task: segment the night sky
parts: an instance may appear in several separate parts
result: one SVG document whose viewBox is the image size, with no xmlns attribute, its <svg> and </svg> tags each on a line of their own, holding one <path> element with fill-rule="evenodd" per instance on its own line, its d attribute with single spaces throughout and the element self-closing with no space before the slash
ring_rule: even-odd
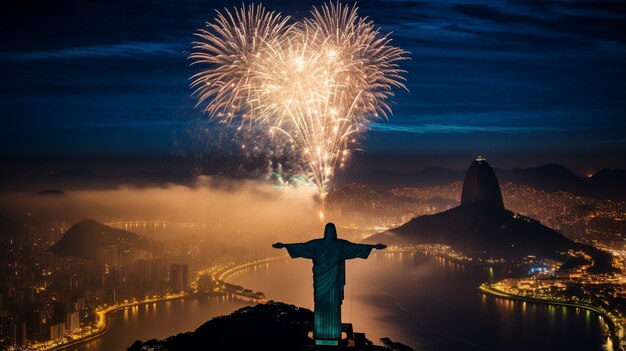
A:
<svg viewBox="0 0 626 351">
<path fill-rule="evenodd" d="M 604 167 L 626 167 L 626 1 L 531 1 L 491 1 L 359 1 L 360 13 L 373 19 L 385 31 L 392 31 L 395 44 L 411 52 L 411 60 L 402 65 L 408 72 L 408 91 L 397 94 L 392 119 L 373 124 L 363 144 L 370 155 L 392 154 L 398 163 L 411 159 L 411 165 L 396 165 L 399 170 L 435 165 L 463 168 L 473 156 L 482 153 L 502 167 L 525 167 L 550 162 L 562 163 L 580 173 Z M 240 5 L 241 1 L 126 1 L 118 3 L 107 1 L 17 1 L 1 5 L 0 100 L 0 147 L 2 156 L 32 157 L 37 155 L 78 156 L 150 156 L 220 152 L 219 143 L 202 143 L 202 129 L 215 127 L 195 108 L 187 81 L 193 70 L 187 57 L 195 30 L 213 17 L 213 9 Z M 299 18 L 307 15 L 311 6 L 322 2 L 266 1 L 266 7 Z"/>
</svg>

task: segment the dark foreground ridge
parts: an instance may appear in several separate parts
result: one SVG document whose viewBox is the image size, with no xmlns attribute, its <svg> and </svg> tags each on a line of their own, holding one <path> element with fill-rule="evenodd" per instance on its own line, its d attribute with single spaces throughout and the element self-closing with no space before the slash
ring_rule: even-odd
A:
<svg viewBox="0 0 626 351">
<path fill-rule="evenodd" d="M 153 339 L 144 342 L 137 340 L 129 347 L 127 351 L 234 351 L 238 350 L 273 351 L 300 351 L 304 345 L 310 344 L 307 334 L 313 319 L 313 312 L 307 309 L 278 302 L 271 301 L 265 304 L 242 308 L 226 316 L 217 317 L 205 323 L 193 332 L 181 333 L 162 340 Z M 383 338 L 386 347 L 374 345 L 367 339 L 365 351 L 412 351 L 411 347 Z"/>
</svg>

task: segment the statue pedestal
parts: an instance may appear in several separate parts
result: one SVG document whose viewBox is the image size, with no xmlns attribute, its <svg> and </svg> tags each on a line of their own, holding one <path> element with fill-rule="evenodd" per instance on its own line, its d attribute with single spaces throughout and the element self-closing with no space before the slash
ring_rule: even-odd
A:
<svg viewBox="0 0 626 351">
<path fill-rule="evenodd" d="M 366 350 L 365 337 L 365 333 L 354 333 L 352 323 L 342 323 L 342 337 L 340 340 L 336 340 L 314 339 L 312 328 L 308 328 L 309 343 L 305 345 L 300 349 L 303 351 L 343 350 L 354 351 Z"/>
</svg>

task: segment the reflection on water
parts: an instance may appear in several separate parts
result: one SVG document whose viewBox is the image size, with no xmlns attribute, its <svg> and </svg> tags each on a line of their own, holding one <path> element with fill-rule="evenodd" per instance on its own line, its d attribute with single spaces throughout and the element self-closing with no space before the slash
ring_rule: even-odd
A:
<svg viewBox="0 0 626 351">
<path fill-rule="evenodd" d="M 374 341 L 385 336 L 409 344 L 417 350 L 602 350 L 607 341 L 602 334 L 603 322 L 599 316 L 588 311 L 574 308 L 529 303 L 485 296 L 477 288 L 480 283 L 502 279 L 511 273 L 503 269 L 497 268 L 466 266 L 437 257 L 428 257 L 422 254 L 399 253 L 391 254 L 378 253 L 365 260 L 358 259 L 347 262 L 347 282 L 342 315 L 343 321 L 352 321 L 356 330 L 366 332 L 368 338 Z M 265 293 L 268 298 L 306 307 L 312 309 L 312 265 L 309 260 L 298 259 L 273 263 L 254 270 L 250 269 L 238 273 L 230 278 L 231 282 Z"/>
<path fill-rule="evenodd" d="M 227 314 L 248 304 L 242 301 L 220 297 L 209 297 L 205 296 L 134 306 L 116 312 L 111 315 L 109 331 L 101 337 L 80 345 L 64 349 L 75 351 L 123 351 L 136 340 L 161 339 L 175 334 L 194 330 L 202 324 L 213 317 Z"/>
</svg>

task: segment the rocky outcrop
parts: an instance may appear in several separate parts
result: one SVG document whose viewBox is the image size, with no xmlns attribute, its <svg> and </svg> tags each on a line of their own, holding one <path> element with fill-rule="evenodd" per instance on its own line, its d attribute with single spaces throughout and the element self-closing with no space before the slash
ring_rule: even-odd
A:
<svg viewBox="0 0 626 351">
<path fill-rule="evenodd" d="M 98 222 L 91 220 L 84 220 L 69 228 L 62 238 L 49 249 L 54 253 L 60 256 L 71 256 L 92 259 L 96 258 L 96 252 L 97 248 L 104 247 L 111 245 L 117 245 L 122 252 L 126 249 L 146 248 L 149 244 L 147 239 L 140 235 L 131 232 L 113 228 Z"/>
<path fill-rule="evenodd" d="M 480 156 L 474 161 L 473 161 L 466 173 L 461 198 L 461 206 L 476 202 L 483 201 L 494 205 L 500 208 L 504 208 L 502 197 L 498 181 L 493 170 L 486 160 Z"/>
</svg>

